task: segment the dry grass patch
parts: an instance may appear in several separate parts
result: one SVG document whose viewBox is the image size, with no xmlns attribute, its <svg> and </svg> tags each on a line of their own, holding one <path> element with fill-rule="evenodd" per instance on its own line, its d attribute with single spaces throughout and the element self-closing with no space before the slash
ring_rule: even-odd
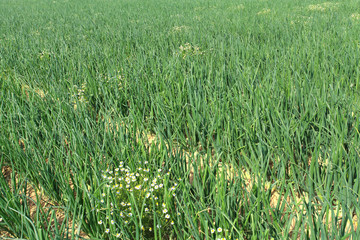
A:
<svg viewBox="0 0 360 240">
<path fill-rule="evenodd" d="M 245 189 L 247 193 L 251 192 L 254 186 L 260 186 L 264 185 L 264 191 L 271 191 L 269 204 L 273 210 L 277 209 L 281 206 L 284 206 L 281 220 L 286 218 L 291 219 L 290 229 L 289 230 L 290 236 L 293 236 L 297 222 L 301 215 L 305 216 L 307 212 L 306 206 L 309 202 L 309 197 L 307 193 L 301 193 L 294 191 L 286 194 L 281 192 L 277 185 L 269 181 L 256 177 L 250 170 L 243 167 L 240 170 L 228 163 L 224 163 L 216 159 L 215 154 L 212 153 L 212 156 L 208 157 L 207 154 L 202 154 L 198 151 L 192 152 L 181 150 L 186 159 L 186 163 L 190 169 L 188 181 L 193 185 L 194 173 L 196 166 L 198 173 L 204 169 L 205 164 L 207 164 L 211 167 L 217 167 L 219 173 L 216 177 L 220 178 L 223 173 L 228 181 L 234 181 L 235 178 L 241 178 L 244 184 Z M 340 230 L 343 218 L 343 210 L 338 202 L 333 204 L 331 211 L 323 215 L 322 221 L 327 227 L 327 231 L 333 231 L 331 223 L 335 217 L 337 220 L 336 231 Z M 156 146 L 160 148 L 159 136 L 155 134 L 145 134 L 147 141 L 146 145 L 150 150 L 152 146 Z M 345 233 L 350 233 L 352 230 L 357 231 L 358 223 L 358 216 L 354 213 L 352 217 L 353 224 L 353 230 L 349 220 L 347 223 L 345 229 Z M 314 221 L 320 216 L 323 207 L 317 199 L 311 201 L 312 206 L 314 206 Z M 327 167 L 329 163 L 329 159 L 323 159 L 319 158 L 318 162 L 321 167 Z M 249 202 L 250 193 L 246 196 L 244 196 L 244 200 Z M 308 166 L 310 166 L 312 159 L 311 155 L 308 160 Z M 330 214 L 333 211 L 335 215 Z"/>
<path fill-rule="evenodd" d="M 19 192 L 19 196 L 23 194 L 26 196 L 27 202 L 26 204 L 29 210 L 29 218 L 35 223 L 38 219 L 38 213 L 48 217 L 46 222 L 42 222 L 47 228 L 49 225 L 52 230 L 56 225 L 60 229 L 61 225 L 63 225 L 65 221 L 68 236 L 70 239 L 74 231 L 75 236 L 87 239 L 89 237 L 83 232 L 78 230 L 78 225 L 70 218 L 66 219 L 66 213 L 65 209 L 61 205 L 54 201 L 49 198 L 39 186 L 35 188 L 33 184 L 27 183 L 25 191 Z M 13 185 L 12 181 L 14 178 L 16 186 L 20 186 L 20 182 L 18 173 L 14 172 L 9 166 L 2 166 L 1 169 L 2 174 L 9 187 L 10 191 L 13 191 Z M 0 231 L 0 238 L 11 238 L 17 236 L 12 236 L 9 232 L 5 231 Z M 54 237 L 56 236 L 51 236 L 51 232 L 48 232 L 50 238 Z M 71 187 L 73 190 L 73 186 L 71 183 Z"/>
</svg>

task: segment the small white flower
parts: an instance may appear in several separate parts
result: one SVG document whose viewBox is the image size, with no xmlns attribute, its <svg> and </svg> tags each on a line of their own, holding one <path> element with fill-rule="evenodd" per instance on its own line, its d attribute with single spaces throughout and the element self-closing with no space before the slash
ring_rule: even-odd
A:
<svg viewBox="0 0 360 240">
<path fill-rule="evenodd" d="M 101 220 L 97 222 L 99 223 L 98 224 L 100 225 L 104 222 Z"/>
<path fill-rule="evenodd" d="M 116 236 L 118 238 L 120 238 L 121 234 L 119 233 L 117 233 Z"/>
<path fill-rule="evenodd" d="M 165 218 L 168 219 L 170 218 L 170 215 L 168 214 L 166 214 Z"/>
<path fill-rule="evenodd" d="M 146 196 L 146 198 L 149 198 L 150 197 L 150 193 L 147 193 Z"/>
<path fill-rule="evenodd" d="M 114 220 L 111 220 L 111 223 L 112 225 L 116 223 L 115 222 Z"/>
<path fill-rule="evenodd" d="M 145 183 L 147 180 L 148 182 L 148 178 L 144 178 Z"/>
<path fill-rule="evenodd" d="M 164 214 L 168 212 L 168 210 L 167 209 L 163 209 L 163 212 Z"/>
<path fill-rule="evenodd" d="M 211 229 L 211 232 L 212 234 L 215 233 L 216 230 L 215 229 Z"/>
<path fill-rule="evenodd" d="M 110 231 L 110 229 L 106 229 L 105 233 L 109 233 Z"/>
<path fill-rule="evenodd" d="M 220 228 L 217 228 L 217 230 L 219 233 L 222 232 L 222 228 L 218 227 Z"/>
</svg>

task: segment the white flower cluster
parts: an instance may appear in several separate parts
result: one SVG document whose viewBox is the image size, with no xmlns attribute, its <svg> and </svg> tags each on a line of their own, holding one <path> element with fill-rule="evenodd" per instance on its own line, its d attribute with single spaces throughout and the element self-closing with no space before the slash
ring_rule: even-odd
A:
<svg viewBox="0 0 360 240">
<path fill-rule="evenodd" d="M 135 222 L 141 222 L 141 230 L 144 235 L 149 234 L 153 232 L 154 220 L 156 223 L 157 228 L 161 228 L 161 232 L 165 232 L 171 228 L 174 224 L 174 220 L 171 213 L 176 209 L 173 199 L 176 195 L 175 192 L 179 184 L 175 183 L 169 186 L 169 177 L 171 169 L 167 172 L 164 172 L 163 169 L 157 169 L 151 170 L 147 161 L 145 161 L 135 168 L 133 170 L 122 162 L 120 162 L 119 166 L 113 169 L 109 168 L 102 172 L 102 178 L 104 182 L 104 189 L 100 194 L 99 199 L 94 209 L 99 213 L 98 224 L 105 226 L 105 234 L 111 234 L 116 237 L 120 238 L 122 234 L 118 232 L 116 226 L 127 227 L 131 232 L 135 232 Z M 155 220 L 154 215 L 157 216 Z"/>
</svg>

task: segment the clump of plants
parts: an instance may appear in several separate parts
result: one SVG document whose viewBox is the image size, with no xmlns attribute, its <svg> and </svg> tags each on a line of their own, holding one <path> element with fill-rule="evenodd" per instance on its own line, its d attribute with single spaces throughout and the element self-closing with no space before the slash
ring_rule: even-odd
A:
<svg viewBox="0 0 360 240">
<path fill-rule="evenodd" d="M 103 238 L 119 238 L 124 239 L 128 237 L 135 238 L 152 239 L 156 236 L 164 238 L 171 236 L 175 218 L 179 214 L 174 203 L 175 192 L 178 184 L 169 179 L 171 169 L 166 172 L 162 169 L 154 169 L 150 170 L 148 162 L 144 161 L 142 164 L 140 161 L 137 167 L 132 168 L 120 162 L 119 167 L 109 168 L 102 172 L 102 177 L 103 183 L 100 191 L 98 191 L 95 200 L 95 205 L 93 210 L 98 212 L 98 224 L 103 226 L 104 231 Z"/>
<path fill-rule="evenodd" d="M 200 50 L 200 47 L 193 45 L 192 45 L 189 43 L 185 43 L 183 47 L 183 45 L 180 46 L 178 51 L 176 53 L 177 56 L 181 56 L 184 59 L 190 56 L 197 56 L 202 55 L 206 52 Z"/>
</svg>

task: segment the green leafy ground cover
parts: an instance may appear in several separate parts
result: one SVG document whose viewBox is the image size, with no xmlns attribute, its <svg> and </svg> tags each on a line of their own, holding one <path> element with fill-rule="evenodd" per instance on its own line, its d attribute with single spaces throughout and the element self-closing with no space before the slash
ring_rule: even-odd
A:
<svg viewBox="0 0 360 240">
<path fill-rule="evenodd" d="M 360 57 L 360 2 L 354 0 L 333 2 L 270 0 L 266 1 L 246 0 L 96 0 L 92 1 L 0 0 L 0 167 L 0 225 L 2 238 L 39 239 L 346 239 L 358 239 L 360 152 L 359 125 Z"/>
</svg>

